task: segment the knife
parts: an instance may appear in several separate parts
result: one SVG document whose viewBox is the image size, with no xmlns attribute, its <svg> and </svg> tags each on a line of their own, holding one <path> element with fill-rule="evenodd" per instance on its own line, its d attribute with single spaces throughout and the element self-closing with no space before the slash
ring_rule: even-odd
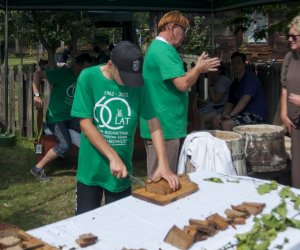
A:
<svg viewBox="0 0 300 250">
<path fill-rule="evenodd" d="M 137 183 L 142 186 L 145 187 L 145 185 L 144 181 L 140 180 L 140 179 L 129 174 L 128 174 L 127 178 L 129 178 Z"/>
</svg>

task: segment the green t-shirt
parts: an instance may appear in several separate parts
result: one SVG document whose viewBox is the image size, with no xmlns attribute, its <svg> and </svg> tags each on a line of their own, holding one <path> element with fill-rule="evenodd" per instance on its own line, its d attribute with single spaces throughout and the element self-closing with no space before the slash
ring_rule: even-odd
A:
<svg viewBox="0 0 300 250">
<path fill-rule="evenodd" d="M 49 104 L 48 107 L 47 114 L 46 118 L 48 123 L 52 123 L 64 121 L 72 119 L 71 114 L 71 110 L 75 91 L 77 78 L 74 73 L 73 69 L 64 67 L 62 68 L 58 68 L 46 70 L 46 75 L 49 82 L 52 86 Z"/>
<path fill-rule="evenodd" d="M 174 47 L 165 42 L 158 40 L 154 40 L 149 47 L 145 57 L 143 68 L 143 76 L 145 83 L 144 91 L 149 91 L 157 116 L 161 124 L 165 140 L 166 139 L 175 139 L 185 137 L 187 132 L 188 95 L 188 92 L 182 92 L 177 89 L 170 79 L 183 76 L 185 73 L 182 59 Z M 144 138 L 150 139 L 150 133 L 145 121 L 146 120 L 140 119 L 140 125 L 141 137 Z"/>
<path fill-rule="evenodd" d="M 118 154 L 126 166 L 129 173 L 132 173 L 132 157 L 135 131 L 138 123 L 139 115 L 146 119 L 150 119 L 154 117 L 154 112 L 151 108 L 151 100 L 146 96 L 141 96 L 142 88 L 136 87 L 127 87 L 118 85 L 115 81 L 105 78 L 102 73 L 99 66 L 93 66 L 82 71 L 78 79 L 74 101 L 71 114 L 75 117 L 84 118 L 92 118 L 95 126 L 105 139 Z M 82 132 L 80 145 L 77 176 L 77 180 L 82 183 L 91 186 L 100 186 L 112 192 L 120 192 L 130 187 L 130 180 L 126 179 L 118 179 L 111 174 L 108 159 L 99 152 Z M 141 97 L 146 105 L 141 105 Z"/>
</svg>

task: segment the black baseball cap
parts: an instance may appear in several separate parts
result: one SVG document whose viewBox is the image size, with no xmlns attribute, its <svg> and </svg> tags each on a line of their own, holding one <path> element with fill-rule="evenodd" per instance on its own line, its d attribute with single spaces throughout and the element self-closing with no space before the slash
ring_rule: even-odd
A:
<svg viewBox="0 0 300 250">
<path fill-rule="evenodd" d="M 111 52 L 110 58 L 118 70 L 120 75 L 121 79 L 126 86 L 135 87 L 144 85 L 143 77 L 142 76 L 143 58 L 142 54 L 138 46 L 128 41 L 122 41 L 117 43 Z"/>
</svg>

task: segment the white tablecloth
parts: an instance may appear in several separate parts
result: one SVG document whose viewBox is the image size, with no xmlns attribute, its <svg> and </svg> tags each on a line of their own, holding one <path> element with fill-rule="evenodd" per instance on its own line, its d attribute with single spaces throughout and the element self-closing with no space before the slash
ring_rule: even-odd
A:
<svg viewBox="0 0 300 250">
<path fill-rule="evenodd" d="M 27 231 L 32 235 L 41 239 L 49 244 L 67 249 L 78 246 L 75 242 L 79 235 L 85 233 L 92 233 L 98 236 L 99 240 L 96 244 L 84 249 L 107 250 L 120 250 L 125 247 L 129 249 L 137 249 L 142 248 L 150 250 L 156 250 L 161 249 L 165 250 L 177 249 L 168 244 L 164 243 L 164 239 L 168 231 L 174 224 L 181 228 L 185 225 L 188 225 L 189 218 L 198 219 L 204 219 L 212 213 L 218 213 L 224 216 L 224 211 L 232 205 L 236 205 L 242 202 L 261 202 L 266 203 L 266 207 L 262 213 L 268 213 L 281 202 L 278 193 L 281 187 L 277 190 L 264 195 L 259 195 L 256 190 L 257 186 L 264 182 L 260 180 L 246 177 L 230 177 L 223 176 L 213 173 L 194 173 L 190 175 L 192 181 L 198 183 L 199 187 L 199 191 L 186 197 L 165 206 L 161 206 L 146 202 L 133 197 L 129 197 L 81 215 L 67 219 L 35 229 Z M 218 232 L 215 236 L 211 237 L 204 241 L 196 243 L 189 249 L 197 250 L 202 249 L 213 250 L 218 249 L 224 246 L 229 242 L 236 243 L 234 235 L 238 233 L 244 233 L 250 230 L 253 224 L 252 222 L 253 216 L 247 219 L 246 225 L 240 225 L 235 229 L 230 227 L 224 231 Z M 286 236 L 289 240 L 289 243 L 284 245 L 284 249 L 300 250 L 300 230 L 289 228 L 285 232 L 279 233 L 278 237 L 272 243 L 270 249 L 277 244 L 282 244 Z M 202 180 L 210 177 L 219 177 L 225 182 L 221 184 Z M 292 204 L 287 203 L 289 210 L 288 216 L 292 216 L 296 214 Z M 240 183 L 227 182 L 227 180 L 235 180 L 239 178 Z M 300 194 L 300 190 L 292 189 L 295 193 Z M 300 220 L 300 215 L 295 218 Z"/>
</svg>

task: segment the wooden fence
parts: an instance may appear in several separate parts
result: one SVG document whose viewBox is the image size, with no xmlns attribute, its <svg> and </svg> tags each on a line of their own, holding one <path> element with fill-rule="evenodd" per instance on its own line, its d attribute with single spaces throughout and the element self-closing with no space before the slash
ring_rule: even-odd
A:
<svg viewBox="0 0 300 250">
<path fill-rule="evenodd" d="M 32 78 L 34 71 L 34 66 L 28 68 L 24 71 L 20 65 L 16 68 L 10 66 L 8 70 L 8 112 L 7 116 L 8 118 L 8 122 L 6 131 L 14 133 L 31 138 L 35 137 L 37 132 L 36 129 L 36 111 L 33 105 L 32 82 Z M 5 105 L 5 73 L 4 66 L 1 67 L 0 98 L 0 122 L 5 125 L 6 112 Z M 44 96 L 44 103 L 48 104 L 50 92 L 50 88 L 48 82 L 45 82 L 42 86 L 41 94 Z"/>
<path fill-rule="evenodd" d="M 8 76 L 8 131 L 16 133 L 31 138 L 36 137 L 36 112 L 33 106 L 32 83 L 32 79 L 34 68 L 30 67 L 23 70 L 21 66 L 17 67 L 18 68 L 9 67 Z M 264 64 L 249 65 L 248 70 L 254 72 L 259 78 L 263 84 L 266 96 L 268 111 L 268 123 L 274 124 L 279 123 L 275 121 L 278 114 L 281 89 L 280 80 L 280 75 L 281 63 L 266 63 Z M 0 122 L 5 123 L 5 98 L 4 73 L 4 69 L 2 66 L 1 71 L 0 94 Z M 49 99 L 50 89 L 49 85 L 46 81 L 42 86 L 41 95 L 43 95 L 44 103 L 48 103 Z M 192 67 L 198 58 L 194 56 L 190 56 L 188 57 L 184 57 L 184 60 L 188 69 Z M 224 63 L 226 75 L 232 79 L 232 74 L 229 63 Z M 201 94 L 203 83 L 203 75 L 198 82 L 199 87 L 197 91 Z M 45 104 L 44 108 L 48 106 Z"/>
</svg>

